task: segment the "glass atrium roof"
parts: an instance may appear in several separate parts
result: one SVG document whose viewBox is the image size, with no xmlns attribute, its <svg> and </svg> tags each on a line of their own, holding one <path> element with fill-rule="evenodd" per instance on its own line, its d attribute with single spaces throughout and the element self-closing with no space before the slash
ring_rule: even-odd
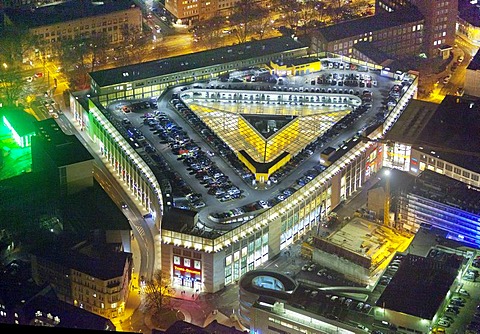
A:
<svg viewBox="0 0 480 334">
<path fill-rule="evenodd" d="M 351 106 L 342 105 L 302 104 L 251 103 L 228 101 L 213 101 L 204 99 L 183 98 L 186 105 L 222 140 L 235 152 L 245 150 L 251 158 L 260 163 L 267 163 L 272 161 L 286 151 L 294 156 L 315 140 L 345 116 L 351 112 Z M 272 134 L 262 133 L 258 125 L 249 123 L 257 116 L 266 116 L 272 115 L 271 119 L 267 117 L 266 122 L 273 126 L 274 123 L 279 125 Z M 277 122 L 281 114 L 287 122 Z"/>
</svg>

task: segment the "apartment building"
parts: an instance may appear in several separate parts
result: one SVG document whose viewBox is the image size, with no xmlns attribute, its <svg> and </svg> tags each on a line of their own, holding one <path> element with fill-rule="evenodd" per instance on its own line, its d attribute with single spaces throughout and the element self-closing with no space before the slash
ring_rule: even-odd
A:
<svg viewBox="0 0 480 334">
<path fill-rule="evenodd" d="M 178 23 L 191 25 L 194 22 L 200 20 L 209 18 L 218 15 L 226 16 L 233 8 L 237 0 L 217 0 L 211 1 L 199 0 L 201 1 L 193 0 L 165 0 L 165 7 L 175 18 Z"/>
<path fill-rule="evenodd" d="M 27 27 L 31 33 L 39 38 L 39 40 L 44 42 L 48 52 L 55 48 L 55 43 L 67 39 L 71 39 L 75 37 L 90 37 L 102 34 L 106 34 L 110 43 L 117 43 L 123 40 L 123 31 L 127 26 L 130 31 L 142 32 L 142 10 L 129 0 L 121 0 L 113 2 L 106 2 L 101 4 L 85 1 L 71 1 L 49 6 L 40 7 L 35 9 L 23 8 L 8 8 L 4 10 L 5 20 L 5 24 L 22 27 Z"/>
<path fill-rule="evenodd" d="M 69 0 L 63 0 L 59 1 L 53 0 L 42 0 L 38 1 L 32 0 L 3 0 L 0 4 L 0 8 L 30 8 L 44 6 L 56 3 L 68 1 Z"/>
<path fill-rule="evenodd" d="M 320 28 L 314 32 L 311 42 L 311 48 L 312 52 L 327 52 L 349 57 L 355 54 L 355 44 L 365 42 L 369 43 L 371 47 L 389 55 L 400 59 L 417 55 L 421 52 L 424 35 L 424 18 L 418 11 L 411 7 L 406 7 L 390 13 L 386 12 L 376 15 Z"/>
<path fill-rule="evenodd" d="M 33 251 L 31 256 L 32 276 L 35 282 L 39 285 L 50 283 L 53 287 L 59 299 L 63 301 L 109 319 L 122 315 L 125 311 L 125 305 L 128 298 L 133 262 L 132 253 L 114 251 L 104 244 L 94 243 L 81 243 L 71 246 L 53 245 Z"/>
<path fill-rule="evenodd" d="M 466 0 L 459 0 L 459 12 L 457 30 L 457 34 L 462 37 L 466 39 L 476 46 L 480 46 L 480 3 L 472 1 Z"/>
<path fill-rule="evenodd" d="M 458 0 L 435 1 L 427 0 L 376 0 L 376 13 L 387 12 L 394 12 L 413 5 L 425 17 L 423 44 L 425 54 L 429 57 L 441 56 L 443 52 L 449 52 L 448 46 L 452 47 L 455 43 L 457 16 L 458 18 Z"/>
</svg>

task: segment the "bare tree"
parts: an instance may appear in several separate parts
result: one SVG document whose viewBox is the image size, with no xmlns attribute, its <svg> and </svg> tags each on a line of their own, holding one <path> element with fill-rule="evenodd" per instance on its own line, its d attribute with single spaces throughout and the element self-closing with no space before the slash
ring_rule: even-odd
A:
<svg viewBox="0 0 480 334">
<path fill-rule="evenodd" d="M 273 6 L 272 6 L 277 13 L 282 16 L 284 22 L 288 28 L 294 29 L 297 25 L 299 20 L 299 13 L 301 9 L 301 4 L 296 0 L 273 0 Z"/>
<path fill-rule="evenodd" d="M 88 44 L 88 50 L 90 54 L 90 72 L 93 72 L 99 64 L 105 63 L 107 58 L 107 52 L 110 46 L 110 41 L 108 35 L 105 33 L 100 33 L 95 36 L 95 38 L 91 38 Z"/>
<path fill-rule="evenodd" d="M 223 17 L 219 16 L 215 16 L 205 20 L 199 21 L 195 27 L 193 28 L 194 32 L 194 37 L 203 45 L 208 49 L 211 49 L 220 46 L 222 38 L 222 30 L 225 25 L 225 21 Z"/>
<path fill-rule="evenodd" d="M 14 105 L 19 98 L 23 90 L 24 82 L 18 64 L 14 63 L 8 63 L 0 60 L 0 101 L 5 105 L 10 106 Z"/>
<path fill-rule="evenodd" d="M 12 64 L 17 62 L 21 63 L 24 58 L 28 55 L 34 51 L 35 42 L 37 41 L 36 37 L 30 33 L 28 29 L 20 27 L 5 26 L 2 30 L 0 34 L 0 53 L 7 63 Z"/>
<path fill-rule="evenodd" d="M 232 14 L 230 18 L 230 22 L 234 29 L 233 31 L 239 43 L 245 43 L 249 35 L 251 35 L 253 28 L 258 21 L 268 15 L 269 12 L 267 8 L 262 6 L 257 2 L 253 2 L 250 0 L 239 0 L 236 5 Z"/>
<path fill-rule="evenodd" d="M 268 29 L 272 27 L 272 23 L 270 15 L 272 11 L 270 7 L 263 7 L 264 13 L 260 15 L 258 19 L 253 23 L 253 30 L 258 37 L 259 39 L 263 39 Z"/>
<path fill-rule="evenodd" d="M 154 274 L 152 280 L 147 282 L 144 290 L 146 294 L 145 305 L 148 309 L 155 311 L 159 311 L 166 308 L 170 303 L 171 299 L 175 292 L 175 289 L 171 287 L 172 282 L 170 276 L 166 273 L 158 269 Z"/>
<path fill-rule="evenodd" d="M 148 38 L 145 37 L 142 32 L 138 27 L 131 25 L 126 24 L 121 27 L 122 40 L 118 46 L 119 51 L 124 55 L 120 59 L 121 64 L 125 65 L 133 63 L 137 63 L 141 61 L 147 52 L 150 45 Z"/>
<path fill-rule="evenodd" d="M 88 84 L 88 80 L 87 76 L 88 70 L 88 65 L 90 62 L 89 45 L 91 41 L 88 37 L 77 36 L 71 39 L 63 39 L 57 42 L 57 54 L 62 65 L 65 70 L 64 72 L 70 87 L 77 89 L 84 89 Z"/>
</svg>

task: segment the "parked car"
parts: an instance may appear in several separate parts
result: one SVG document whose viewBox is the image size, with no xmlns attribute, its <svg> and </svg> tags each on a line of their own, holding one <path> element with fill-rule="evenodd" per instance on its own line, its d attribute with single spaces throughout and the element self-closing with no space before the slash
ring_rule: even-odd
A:
<svg viewBox="0 0 480 334">
<path fill-rule="evenodd" d="M 446 84 L 449 82 L 452 76 L 453 75 L 449 74 L 443 78 L 443 83 Z"/>
<path fill-rule="evenodd" d="M 440 320 L 437 322 L 437 326 L 438 325 L 442 327 L 450 327 L 450 322 L 442 320 Z"/>
</svg>

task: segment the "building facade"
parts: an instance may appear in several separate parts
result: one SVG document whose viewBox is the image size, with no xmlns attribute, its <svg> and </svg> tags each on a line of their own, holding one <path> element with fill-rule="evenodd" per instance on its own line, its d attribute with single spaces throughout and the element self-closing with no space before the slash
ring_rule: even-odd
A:
<svg viewBox="0 0 480 334">
<path fill-rule="evenodd" d="M 394 12 L 413 5 L 418 9 L 425 19 L 424 23 L 423 52 L 429 57 L 434 57 L 442 54 L 442 50 L 447 46 L 453 47 L 455 43 L 457 16 L 458 18 L 458 0 L 437 1 L 425 0 L 376 0 L 376 13 L 383 11 L 390 12 Z"/>
<path fill-rule="evenodd" d="M 362 42 L 368 42 L 371 46 L 392 57 L 403 58 L 410 57 L 418 54 L 422 51 L 424 36 L 424 18 L 415 10 L 411 8 L 404 8 L 401 10 L 390 13 L 384 13 L 377 15 L 360 19 L 345 22 L 338 24 L 317 29 L 313 34 L 311 41 L 311 50 L 314 52 L 327 52 L 342 56 L 350 57 L 354 54 L 355 44 Z"/>
<path fill-rule="evenodd" d="M 200 0 L 199 1 L 193 0 L 184 1 L 180 0 L 165 0 L 165 8 L 175 19 L 176 23 L 190 25 L 197 21 L 207 19 L 216 16 L 227 16 L 232 10 L 238 0 L 216 0 L 212 1 Z"/>
<path fill-rule="evenodd" d="M 33 10 L 21 8 L 14 8 L 5 10 L 5 23 L 11 25 L 28 27 L 29 31 L 43 44 L 48 54 L 53 53 L 59 41 L 82 37 L 88 38 L 98 36 L 106 36 L 107 41 L 113 44 L 121 42 L 124 37 L 125 29 L 129 29 L 130 33 L 141 34 L 142 30 L 142 13 L 140 8 L 132 5 L 134 4 L 127 0 L 123 0 L 118 2 L 110 2 L 100 5 L 95 5 L 89 2 L 73 1 L 37 8 Z"/>
<path fill-rule="evenodd" d="M 39 286 L 50 282 L 60 300 L 99 315 L 110 319 L 122 315 L 125 311 L 125 306 L 128 298 L 133 262 L 131 253 L 105 251 L 100 255 L 92 257 L 84 253 L 81 249 L 53 249 L 47 250 L 38 250 L 32 256 L 32 277 Z"/>
</svg>

